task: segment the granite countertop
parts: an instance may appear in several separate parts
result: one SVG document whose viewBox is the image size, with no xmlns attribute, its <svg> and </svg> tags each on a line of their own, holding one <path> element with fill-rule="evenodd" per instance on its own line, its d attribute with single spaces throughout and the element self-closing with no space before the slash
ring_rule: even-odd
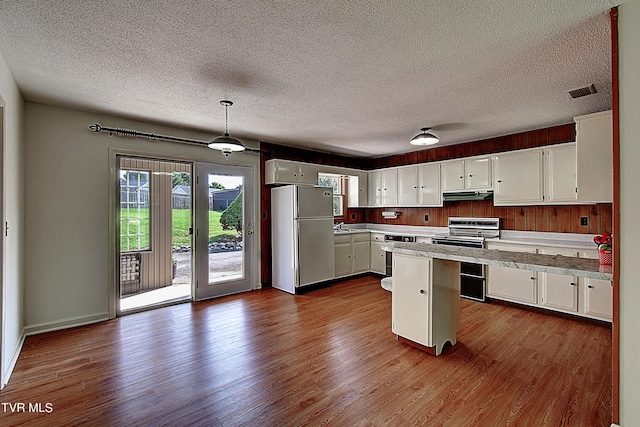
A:
<svg viewBox="0 0 640 427">
<path fill-rule="evenodd" d="M 611 281 L 613 276 L 611 266 L 600 266 L 599 261 L 595 259 L 508 251 L 489 249 L 472 248 L 444 245 L 435 245 L 423 243 L 406 243 L 396 242 L 391 244 L 386 243 L 381 247 L 387 251 L 403 254 L 463 262 L 467 262 L 544 272 Z"/>
<path fill-rule="evenodd" d="M 506 230 L 501 230 L 499 238 L 493 239 L 487 239 L 486 242 L 503 243 L 544 247 L 570 248 L 580 250 L 597 250 L 593 242 L 593 235 L 587 234 L 547 232 L 537 232 Z M 449 231 L 447 227 L 413 226 L 392 225 L 365 223 L 360 223 L 356 224 L 343 224 L 342 230 L 334 232 L 334 235 L 361 233 L 374 233 L 391 234 L 405 236 L 425 237 L 430 238 L 438 234 L 445 234 Z"/>
</svg>

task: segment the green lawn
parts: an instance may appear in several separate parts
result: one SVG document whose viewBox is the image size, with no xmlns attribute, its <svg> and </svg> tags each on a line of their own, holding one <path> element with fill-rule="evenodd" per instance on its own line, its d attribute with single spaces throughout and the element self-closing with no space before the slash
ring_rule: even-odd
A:
<svg viewBox="0 0 640 427">
<path fill-rule="evenodd" d="M 189 236 L 189 228 L 191 225 L 191 210 L 183 209 L 172 209 L 173 229 L 173 246 L 191 245 L 191 236 Z M 223 212 L 215 211 L 209 211 L 209 230 L 210 242 L 220 241 L 237 240 L 239 236 L 235 230 L 223 230 L 219 220 Z M 126 219 L 130 218 L 135 219 L 140 219 L 141 226 L 148 227 L 148 210 L 143 209 L 138 212 L 123 210 L 121 212 L 121 229 L 124 233 L 126 229 Z M 137 232 L 137 222 L 129 223 L 129 228 L 130 232 Z M 126 239 L 123 235 L 121 238 L 121 250 L 126 250 Z M 148 239 L 142 238 L 142 245 L 148 244 Z"/>
</svg>

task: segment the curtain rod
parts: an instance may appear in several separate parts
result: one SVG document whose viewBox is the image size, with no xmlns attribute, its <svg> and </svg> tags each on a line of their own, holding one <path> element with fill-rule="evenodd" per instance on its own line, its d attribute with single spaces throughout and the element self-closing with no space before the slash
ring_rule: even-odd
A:
<svg viewBox="0 0 640 427">
<path fill-rule="evenodd" d="M 144 137 L 150 140 L 163 140 L 173 142 L 184 143 L 208 147 L 209 142 L 185 138 L 162 135 L 155 134 L 126 129 L 105 127 L 96 123 L 89 126 L 89 129 L 96 133 L 100 133 L 104 131 L 109 133 L 109 136 L 115 135 L 123 137 L 130 137 L 135 138 L 140 137 Z M 245 151 L 256 152 L 260 152 L 260 150 L 245 147 Z"/>
</svg>

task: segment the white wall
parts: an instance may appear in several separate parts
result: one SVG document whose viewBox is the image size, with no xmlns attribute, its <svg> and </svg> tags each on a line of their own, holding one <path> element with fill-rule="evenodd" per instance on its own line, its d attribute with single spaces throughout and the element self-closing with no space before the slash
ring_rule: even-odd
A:
<svg viewBox="0 0 640 427">
<path fill-rule="evenodd" d="M 640 253 L 640 192 L 638 185 L 640 178 L 640 78 L 640 1 L 620 5 L 618 10 L 619 50 L 620 133 L 620 232 L 615 236 L 620 254 L 620 423 L 623 427 L 638 425 L 640 418 L 640 279 L 637 266 Z"/>
<path fill-rule="evenodd" d="M 109 136 L 105 133 L 95 134 L 87 128 L 92 124 L 202 140 L 212 139 L 212 135 L 108 116 L 27 102 L 25 109 L 25 221 L 28 225 L 25 230 L 25 327 L 28 334 L 106 319 L 108 315 L 109 273 L 109 185 L 115 186 L 115 180 L 111 183 L 109 167 L 111 147 L 142 152 L 155 156 L 176 157 L 214 163 L 237 163 L 259 165 L 258 154 L 234 153 L 227 162 L 220 152 L 193 145 Z"/>
<path fill-rule="evenodd" d="M 3 273 L 1 334 L 0 375 L 0 387 L 5 385 L 17 358 L 23 341 L 23 279 L 22 275 L 23 253 L 22 249 L 23 213 L 23 152 L 22 148 L 23 130 L 23 115 L 24 101 L 10 72 L 2 56 L 0 54 L 0 103 L 3 107 L 4 117 L 4 162 L 5 168 L 2 183 L 4 191 L 4 201 L 6 214 L 5 218 L 10 228 L 7 236 L 4 240 L 5 264 Z"/>
</svg>

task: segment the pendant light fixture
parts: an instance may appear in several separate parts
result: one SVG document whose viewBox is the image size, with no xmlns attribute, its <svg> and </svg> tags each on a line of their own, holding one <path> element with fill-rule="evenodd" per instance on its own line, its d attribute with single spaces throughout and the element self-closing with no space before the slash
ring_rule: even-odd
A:
<svg viewBox="0 0 640 427">
<path fill-rule="evenodd" d="M 422 146 L 438 144 L 439 140 L 433 133 L 426 132 L 432 128 L 426 127 L 419 129 L 423 132 L 414 137 L 410 140 L 410 144 L 415 145 Z"/>
<path fill-rule="evenodd" d="M 224 156 L 228 159 L 229 155 L 233 152 L 245 151 L 245 147 L 239 139 L 234 138 L 229 135 L 228 116 L 228 108 L 234 103 L 227 100 L 223 100 L 219 103 L 225 107 L 225 135 L 214 138 L 208 145 L 209 148 L 221 151 Z"/>
</svg>

